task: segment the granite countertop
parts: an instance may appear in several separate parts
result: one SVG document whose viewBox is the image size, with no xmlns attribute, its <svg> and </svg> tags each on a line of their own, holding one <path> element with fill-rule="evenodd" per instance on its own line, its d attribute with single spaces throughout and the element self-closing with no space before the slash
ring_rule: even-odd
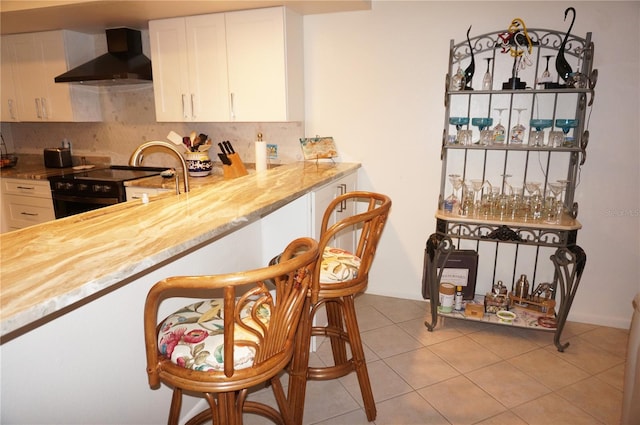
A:
<svg viewBox="0 0 640 425">
<path fill-rule="evenodd" d="M 309 192 L 358 169 L 361 165 L 352 163 L 330 163 L 300 162 L 280 166 L 276 168 L 231 180 L 224 180 L 201 185 L 193 184 L 190 192 L 152 198 L 148 204 L 136 201 L 126 202 L 0 235 L 0 257 L 2 261 L 0 272 L 0 331 L 3 336 L 57 312 L 201 244 L 219 238 L 245 224 L 254 221 Z M 185 222 L 200 224 L 188 232 L 183 231 Z M 195 182 L 197 178 L 190 178 L 190 184 Z"/>
<path fill-rule="evenodd" d="M 39 180 L 45 180 L 52 176 L 77 172 L 73 167 L 59 168 L 48 168 L 44 166 L 44 162 L 42 155 L 30 154 L 19 154 L 16 166 L 7 168 L 0 168 L 0 178 L 13 178 Z M 97 168 L 103 168 L 110 166 L 110 160 L 108 157 L 98 156 L 92 157 L 88 156 L 84 157 L 88 164 L 93 164 Z M 80 165 L 81 158 L 73 155 L 73 164 Z"/>
</svg>

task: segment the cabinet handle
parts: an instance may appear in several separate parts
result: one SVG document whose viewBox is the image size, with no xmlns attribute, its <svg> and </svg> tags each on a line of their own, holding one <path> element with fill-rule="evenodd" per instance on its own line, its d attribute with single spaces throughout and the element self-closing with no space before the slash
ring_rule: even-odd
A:
<svg viewBox="0 0 640 425">
<path fill-rule="evenodd" d="M 183 118 L 185 119 L 189 118 L 188 117 L 186 109 L 186 96 L 183 92 L 182 96 L 182 100 Z"/>
<path fill-rule="evenodd" d="M 235 120 L 235 109 L 234 96 L 234 92 L 230 93 L 230 103 L 231 109 L 230 107 L 231 119 L 234 120 Z"/>
<path fill-rule="evenodd" d="M 38 216 L 38 214 L 37 213 L 22 212 L 19 214 L 23 215 L 30 216 Z"/>
<path fill-rule="evenodd" d="M 41 109 L 40 104 L 40 100 L 39 98 L 35 98 L 35 102 L 36 114 L 37 118 L 42 119 Z"/>
<path fill-rule="evenodd" d="M 46 98 L 41 98 L 41 102 L 42 114 L 43 119 L 48 119 L 49 117 L 47 105 Z"/>
<path fill-rule="evenodd" d="M 15 112 L 14 103 L 13 99 L 8 99 L 8 106 L 10 114 L 10 118 L 13 120 L 16 120 L 16 116 Z"/>
<path fill-rule="evenodd" d="M 15 187 L 20 190 L 35 190 L 35 187 L 19 186 Z"/>
<path fill-rule="evenodd" d="M 195 94 L 192 93 L 190 97 L 191 101 L 191 114 L 193 119 L 197 118 L 196 117 L 195 102 L 194 103 Z"/>
<path fill-rule="evenodd" d="M 338 186 L 339 192 L 338 196 L 341 196 L 347 193 L 347 188 L 346 184 L 339 184 Z M 337 212 L 342 212 L 346 210 L 347 208 L 346 204 L 346 200 L 342 200 L 340 204 L 339 208 Z"/>
</svg>

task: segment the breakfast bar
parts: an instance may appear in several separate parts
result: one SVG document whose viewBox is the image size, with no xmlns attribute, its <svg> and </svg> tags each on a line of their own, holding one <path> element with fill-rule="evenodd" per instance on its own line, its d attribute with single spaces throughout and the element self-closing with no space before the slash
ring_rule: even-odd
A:
<svg viewBox="0 0 640 425">
<path fill-rule="evenodd" d="M 171 275 L 213 274 L 263 266 L 289 242 L 298 236 L 312 236 L 312 213 L 315 191 L 357 171 L 359 164 L 299 162 L 238 178 L 195 187 L 188 193 L 169 193 L 150 197 L 150 202 L 130 201 L 0 235 L 1 269 L 1 353 L 3 365 L 17 365 L 3 368 L 2 392 L 7 402 L 3 407 L 2 420 L 13 423 L 67 422 L 72 418 L 80 423 L 92 417 L 111 418 L 112 423 L 157 423 L 166 420 L 166 401 L 169 396 L 165 391 L 150 391 L 146 382 L 142 330 L 142 308 L 147 291 L 156 281 Z M 29 410 L 28 399 L 38 398 L 39 411 Z M 185 401 L 183 412 L 187 412 L 198 400 Z"/>
</svg>

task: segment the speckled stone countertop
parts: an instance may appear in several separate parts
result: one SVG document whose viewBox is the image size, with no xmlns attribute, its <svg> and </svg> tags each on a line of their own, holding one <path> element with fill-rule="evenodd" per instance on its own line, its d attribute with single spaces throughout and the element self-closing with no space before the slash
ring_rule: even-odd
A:
<svg viewBox="0 0 640 425">
<path fill-rule="evenodd" d="M 352 163 L 332 163 L 298 162 L 231 180 L 213 181 L 208 185 L 194 185 L 189 193 L 165 195 L 154 198 L 147 205 L 136 201 L 126 202 L 0 235 L 0 324 L 2 336 L 33 323 L 110 287 L 201 244 L 221 237 L 246 223 L 254 221 L 309 192 L 358 169 L 361 165 Z M 185 222 L 199 222 L 198 226 L 188 232 L 182 231 Z"/>
</svg>

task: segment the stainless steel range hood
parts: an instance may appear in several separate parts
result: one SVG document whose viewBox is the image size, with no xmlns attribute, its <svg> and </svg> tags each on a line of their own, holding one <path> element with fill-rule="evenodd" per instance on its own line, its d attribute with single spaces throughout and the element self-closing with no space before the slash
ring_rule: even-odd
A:
<svg viewBox="0 0 640 425">
<path fill-rule="evenodd" d="M 112 85 L 149 83 L 152 79 L 151 61 L 142 53 L 142 43 L 140 31 L 128 28 L 106 29 L 108 53 L 55 77 L 55 83 L 81 83 L 87 85 Z"/>
</svg>

